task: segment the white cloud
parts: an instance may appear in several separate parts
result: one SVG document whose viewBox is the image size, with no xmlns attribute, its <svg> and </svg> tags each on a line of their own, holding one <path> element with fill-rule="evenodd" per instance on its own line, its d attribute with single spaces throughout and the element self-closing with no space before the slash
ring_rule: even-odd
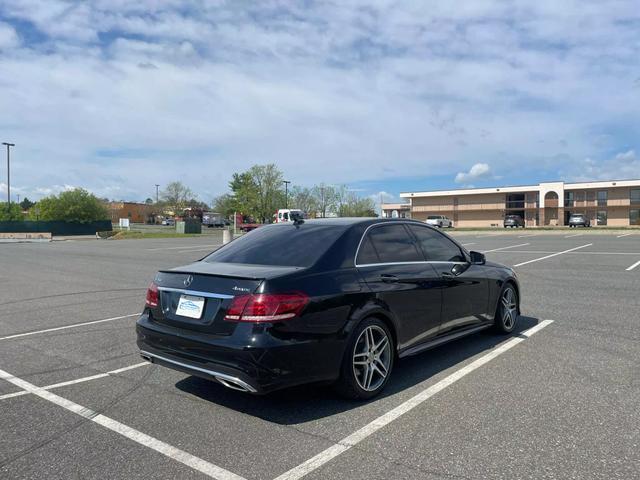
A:
<svg viewBox="0 0 640 480">
<path fill-rule="evenodd" d="M 455 180 L 456 183 L 468 184 L 470 182 L 485 179 L 492 177 L 491 173 L 491 169 L 489 165 L 485 163 L 477 163 L 472 166 L 468 172 L 460 172 L 456 175 Z"/>
<path fill-rule="evenodd" d="M 627 150 L 629 151 L 619 153 L 615 156 L 615 160 L 625 162 L 632 162 L 636 160 L 637 158 L 634 150 Z"/>
<path fill-rule="evenodd" d="M 565 165 L 579 167 L 586 156 L 602 167 L 611 149 L 639 149 L 640 102 L 636 89 L 640 60 L 637 24 L 640 12 L 631 2 L 495 2 L 491 1 L 402 3 L 350 1 L 329 3 L 257 2 L 201 2 L 194 0 L 97 0 L 81 2 L 66 0 L 0 0 L 4 20 L 18 19 L 14 27 L 0 23 L 0 49 L 3 27 L 11 47 L 0 55 L 0 132 L 15 144 L 15 182 L 32 192 L 67 183 L 86 187 L 99 195 L 142 200 L 155 192 L 154 184 L 181 179 L 207 200 L 224 191 L 231 173 L 259 162 L 276 162 L 294 183 L 351 183 L 412 175 L 422 177 L 437 174 L 453 178 L 470 157 L 507 177 L 544 166 L 557 172 Z M 474 168 L 455 177 L 459 183 L 476 182 Z M 32 26 L 32 35 L 22 35 L 20 24 Z M 561 164 L 547 160 L 559 154 L 567 156 Z"/>
<path fill-rule="evenodd" d="M 14 28 L 10 25 L 4 22 L 0 22 L 0 50 L 4 50 L 16 47 L 19 45 L 20 41 L 18 36 Z"/>
</svg>

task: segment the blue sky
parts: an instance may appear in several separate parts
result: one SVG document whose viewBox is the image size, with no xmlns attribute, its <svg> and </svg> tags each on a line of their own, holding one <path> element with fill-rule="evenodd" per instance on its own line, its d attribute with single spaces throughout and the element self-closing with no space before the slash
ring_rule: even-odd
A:
<svg viewBox="0 0 640 480">
<path fill-rule="evenodd" d="M 142 200 L 154 194 L 155 185 L 181 179 L 206 202 L 225 191 L 231 174 L 257 163 L 276 163 L 295 185 L 344 183 L 365 195 L 392 201 L 403 191 L 527 183 L 558 179 L 579 180 L 640 177 L 640 12 L 635 1 L 504 1 L 442 2 L 346 1 L 334 2 L 293 1 L 121 0 L 0 0 L 0 138 L 16 143 L 12 168 L 12 193 L 36 198 L 78 185 L 113 199 Z M 0 169 L 0 196 L 6 189 L 4 170 Z"/>
</svg>

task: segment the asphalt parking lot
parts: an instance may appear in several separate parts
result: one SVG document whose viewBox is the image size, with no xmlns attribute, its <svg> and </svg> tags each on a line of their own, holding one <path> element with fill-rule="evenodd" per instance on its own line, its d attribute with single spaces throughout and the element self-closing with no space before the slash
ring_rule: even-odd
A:
<svg viewBox="0 0 640 480">
<path fill-rule="evenodd" d="M 505 337 L 482 333 L 400 361 L 384 395 L 366 404 L 343 401 L 328 388 L 312 386 L 256 397 L 229 390 L 217 384 L 143 362 L 136 352 L 134 323 L 144 301 L 145 289 L 157 269 L 184 264 L 199 258 L 216 246 L 217 237 L 110 241 L 68 241 L 39 244 L 0 244 L 0 478 L 185 478 L 253 479 L 522 478 L 640 478 L 640 231 L 629 235 L 578 230 L 562 234 L 528 231 L 454 232 L 455 237 L 471 250 L 485 251 L 489 259 L 514 266 L 522 283 L 522 315 L 516 335 Z"/>
</svg>

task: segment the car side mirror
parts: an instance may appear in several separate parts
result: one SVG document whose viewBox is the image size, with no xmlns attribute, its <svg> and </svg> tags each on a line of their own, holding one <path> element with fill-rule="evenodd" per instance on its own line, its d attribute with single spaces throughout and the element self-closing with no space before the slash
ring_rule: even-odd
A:
<svg viewBox="0 0 640 480">
<path fill-rule="evenodd" d="M 486 258 L 484 254 L 480 252 L 475 251 L 471 251 L 470 254 L 471 263 L 477 265 L 484 265 L 486 262 Z"/>
</svg>

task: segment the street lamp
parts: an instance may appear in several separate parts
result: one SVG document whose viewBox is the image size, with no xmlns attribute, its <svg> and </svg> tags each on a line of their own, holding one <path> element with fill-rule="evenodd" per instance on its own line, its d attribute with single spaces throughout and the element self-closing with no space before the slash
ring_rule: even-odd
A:
<svg viewBox="0 0 640 480">
<path fill-rule="evenodd" d="M 156 190 L 156 204 L 158 203 L 159 199 L 159 186 L 160 186 L 159 184 L 155 184 Z"/>
<path fill-rule="evenodd" d="M 16 144 L 5 142 L 1 144 L 6 145 L 7 149 L 7 198 L 8 210 L 10 213 L 10 201 L 11 203 L 10 196 L 10 147 L 14 147 L 15 145 Z"/>
<path fill-rule="evenodd" d="M 284 180 L 283 182 L 285 185 L 285 209 L 288 209 L 288 184 L 292 183 L 291 182 L 291 181 Z"/>
</svg>

